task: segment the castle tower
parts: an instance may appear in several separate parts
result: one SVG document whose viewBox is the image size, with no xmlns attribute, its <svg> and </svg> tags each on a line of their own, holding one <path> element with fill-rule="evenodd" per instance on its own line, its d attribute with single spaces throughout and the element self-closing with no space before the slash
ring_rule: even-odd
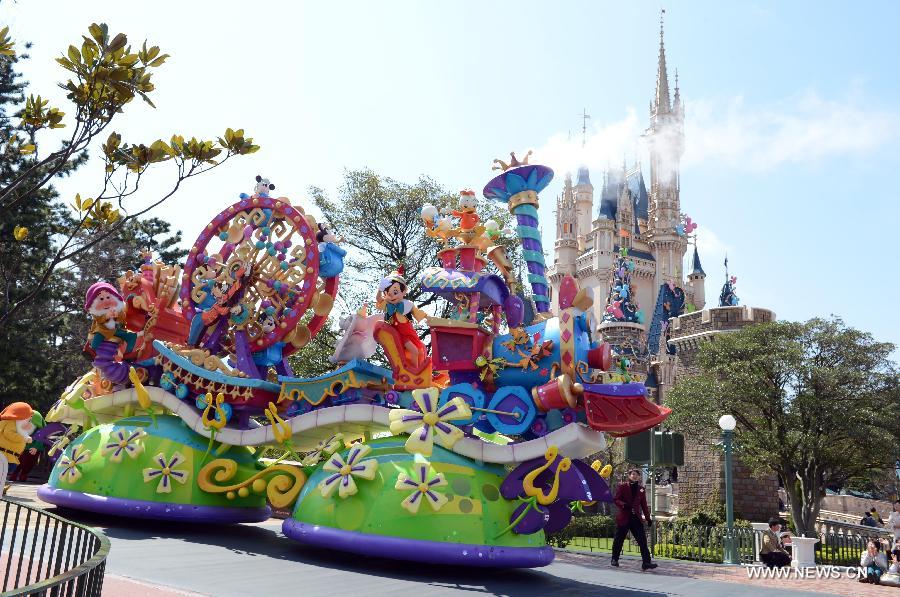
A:
<svg viewBox="0 0 900 597">
<path fill-rule="evenodd" d="M 680 286 L 683 282 L 682 264 L 688 242 L 674 231 L 681 219 L 679 165 L 684 149 L 683 108 L 679 89 L 676 83 L 674 105 L 670 100 L 662 18 L 660 24 L 660 43 L 655 97 L 651 103 L 650 124 L 644 135 L 650 154 L 650 175 L 651 183 L 646 237 L 657 264 L 656 287 L 668 281 Z"/>
<path fill-rule="evenodd" d="M 587 167 L 582 166 L 578 169 L 577 178 L 575 189 L 575 205 L 577 216 L 577 235 L 585 240 L 592 230 L 593 210 L 593 186 L 590 180 L 589 172 Z"/>
<path fill-rule="evenodd" d="M 567 174 L 565 178 L 563 192 L 557 199 L 557 211 L 556 216 L 557 224 L 555 248 L 555 273 L 573 275 L 575 274 L 575 263 L 578 252 L 578 215 L 576 205 L 575 191 L 573 187 L 571 175 Z"/>
<path fill-rule="evenodd" d="M 701 310 L 705 307 L 705 279 L 706 275 L 702 268 L 696 245 L 694 247 L 692 270 L 688 277 L 691 299 L 696 309 Z"/>
<path fill-rule="evenodd" d="M 634 203 L 632 194 L 627 181 L 627 173 L 623 164 L 623 179 L 625 182 L 617 200 L 616 223 L 616 233 L 620 238 L 621 245 L 629 248 L 632 246 L 631 239 L 635 232 L 634 215 Z M 626 233 L 624 236 L 622 230 Z"/>
</svg>

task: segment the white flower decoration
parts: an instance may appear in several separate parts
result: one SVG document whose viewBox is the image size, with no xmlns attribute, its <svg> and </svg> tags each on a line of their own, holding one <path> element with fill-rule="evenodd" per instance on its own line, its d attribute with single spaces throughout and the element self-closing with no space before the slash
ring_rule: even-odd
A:
<svg viewBox="0 0 900 597">
<path fill-rule="evenodd" d="M 320 482 L 319 488 L 323 497 L 328 498 L 338 489 L 340 498 L 346 498 L 357 493 L 358 489 L 354 477 L 368 480 L 372 480 L 376 475 L 378 464 L 377 460 L 373 459 L 362 460 L 365 456 L 371 452 L 371 447 L 364 444 L 356 444 L 351 447 L 345 464 L 340 454 L 334 453 L 322 469 L 333 473 Z"/>
<path fill-rule="evenodd" d="M 397 409 L 390 411 L 390 431 L 395 434 L 404 433 L 411 434 L 404 446 L 408 452 L 431 456 L 435 439 L 442 446 L 449 449 L 464 436 L 464 432 L 447 421 L 471 419 L 472 414 L 467 402 L 461 397 L 454 398 L 438 408 L 439 388 L 412 390 L 412 397 L 421 410 Z"/>
<path fill-rule="evenodd" d="M 133 459 L 143 452 L 144 448 L 142 440 L 147 434 L 141 429 L 134 430 L 129 433 L 127 430 L 119 429 L 110 438 L 110 442 L 104 445 L 100 453 L 104 456 L 110 453 L 109 460 L 115 463 L 121 462 L 123 454 L 127 453 L 129 457 Z"/>
<path fill-rule="evenodd" d="M 154 458 L 154 462 L 159 465 L 158 468 L 144 468 L 143 473 L 144 483 L 159 479 L 156 491 L 158 493 L 170 493 L 172 489 L 172 479 L 179 482 L 180 484 L 184 484 L 189 476 L 190 471 L 176 469 L 187 461 L 181 453 L 176 451 L 171 458 L 167 461 L 164 454 L 160 453 Z"/>
<path fill-rule="evenodd" d="M 413 491 L 401 502 L 401 506 L 413 514 L 417 513 L 422 502 L 427 501 L 434 512 L 440 510 L 449 500 L 443 493 L 434 490 L 438 487 L 442 487 L 448 485 L 443 473 L 437 473 L 432 479 L 428 478 L 429 467 L 428 463 L 416 463 L 413 470 L 413 477 L 401 472 L 395 486 L 397 490 Z"/>
<path fill-rule="evenodd" d="M 305 466 L 313 466 L 317 465 L 323 456 L 329 456 L 343 447 L 343 435 L 339 433 L 319 442 L 314 449 L 305 456 L 300 463 Z"/>
<path fill-rule="evenodd" d="M 81 477 L 81 473 L 77 466 L 86 463 L 90 459 L 91 451 L 85 448 L 83 444 L 76 447 L 73 452 L 71 457 L 67 456 L 60 457 L 59 465 L 62 469 L 59 476 L 60 480 L 70 484 L 75 482 Z"/>
</svg>

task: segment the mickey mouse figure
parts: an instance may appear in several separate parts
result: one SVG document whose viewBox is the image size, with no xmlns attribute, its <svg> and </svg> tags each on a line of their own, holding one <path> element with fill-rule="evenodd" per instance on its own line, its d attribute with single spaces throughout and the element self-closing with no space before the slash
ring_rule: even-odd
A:
<svg viewBox="0 0 900 597">
<path fill-rule="evenodd" d="M 338 236 L 329 231 L 325 224 L 317 224 L 318 230 L 316 237 L 320 254 L 319 273 L 321 277 L 326 278 L 334 277 L 340 274 L 344 268 L 344 258 L 347 254 L 346 250 L 339 247 L 337 244 L 343 242 L 343 237 Z"/>
<path fill-rule="evenodd" d="M 264 198 L 269 198 L 269 191 L 275 189 L 275 185 L 271 183 L 269 179 L 265 178 L 258 174 L 255 179 L 256 183 L 253 190 L 253 195 L 249 195 L 245 193 L 240 194 L 240 199 L 248 199 L 252 196 L 256 196 Z"/>
</svg>

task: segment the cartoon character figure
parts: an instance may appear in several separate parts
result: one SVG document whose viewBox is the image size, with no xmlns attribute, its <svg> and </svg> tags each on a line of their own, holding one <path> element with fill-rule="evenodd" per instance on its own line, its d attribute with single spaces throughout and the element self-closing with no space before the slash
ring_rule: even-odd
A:
<svg viewBox="0 0 900 597">
<path fill-rule="evenodd" d="M 32 421 L 34 411 L 29 404 L 22 402 L 14 402 L 0 412 L 0 486 L 5 494 L 7 488 L 6 483 L 8 473 L 14 471 L 19 462 L 19 456 L 25 449 L 26 445 L 32 442 L 31 434 L 35 429 L 35 425 Z"/>
<path fill-rule="evenodd" d="M 252 196 L 256 196 L 265 198 L 269 197 L 269 191 L 275 189 L 275 185 L 271 183 L 269 179 L 265 178 L 258 174 L 255 179 L 256 183 L 253 190 L 253 194 L 249 195 L 245 193 L 242 193 L 238 196 L 242 199 L 248 199 Z"/>
<path fill-rule="evenodd" d="M 225 322 L 229 322 L 235 326 L 245 322 L 249 317 L 249 309 L 239 302 L 246 289 L 246 285 L 250 278 L 250 272 L 244 263 L 238 261 L 233 264 L 232 271 L 214 281 L 210 281 L 212 285 L 208 296 L 198 307 L 197 311 L 192 319 L 188 340 L 188 345 L 197 347 L 207 329 L 212 332 L 210 341 L 213 345 L 218 342 L 223 334 Z"/>
<path fill-rule="evenodd" d="M 331 233 L 324 224 L 318 224 L 318 230 L 316 237 L 320 254 L 319 269 L 319 275 L 324 278 L 334 277 L 338 275 L 343 271 L 344 265 L 344 258 L 348 252 L 336 245 L 342 242 L 344 238 Z"/>
<path fill-rule="evenodd" d="M 410 301 L 405 299 L 408 292 L 407 282 L 403 276 L 405 272 L 403 266 L 400 267 L 381 280 L 376 297 L 376 307 L 384 312 L 384 320 L 398 332 L 402 340 L 410 362 L 420 364 L 425 360 L 426 350 L 424 345 L 419 338 L 410 320 L 410 316 L 419 321 L 425 318 L 425 314 Z"/>
<path fill-rule="evenodd" d="M 270 367 L 275 367 L 277 372 L 282 375 L 288 375 L 284 361 L 283 349 L 287 342 L 275 342 L 264 349 L 251 354 L 253 362 L 259 370 L 261 379 L 267 379 L 268 371 Z M 261 330 L 263 335 L 267 335 L 273 332 L 276 328 L 277 324 L 273 313 L 268 311 L 264 311 L 258 318 Z"/>
<path fill-rule="evenodd" d="M 84 308 L 93 318 L 84 350 L 93 356 L 93 364 L 105 378 L 114 384 L 122 384 L 128 376 L 130 364 L 121 361 L 123 357 L 133 351 L 137 340 L 142 336 L 143 332 L 131 332 L 125 329 L 125 302 L 117 289 L 107 282 L 96 282 L 89 287 L 86 294 Z M 124 353 L 121 359 L 119 353 L 121 349 Z"/>
<path fill-rule="evenodd" d="M 466 189 L 459 192 L 459 209 L 453 211 L 452 214 L 460 219 L 460 230 L 466 232 L 474 230 L 479 221 L 479 217 L 476 212 L 477 202 L 474 191 L 470 189 Z"/>
</svg>

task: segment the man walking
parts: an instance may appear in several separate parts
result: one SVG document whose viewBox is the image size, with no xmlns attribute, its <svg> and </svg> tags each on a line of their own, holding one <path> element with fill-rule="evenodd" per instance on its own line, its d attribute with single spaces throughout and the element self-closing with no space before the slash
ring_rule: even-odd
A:
<svg viewBox="0 0 900 597">
<path fill-rule="evenodd" d="M 643 562 L 641 569 L 645 570 L 657 568 L 657 564 L 652 562 L 643 523 L 641 519 L 642 514 L 648 525 L 652 522 L 646 499 L 646 492 L 641 482 L 642 476 L 640 470 L 635 468 L 628 471 L 628 481 L 618 485 L 614 500 L 618 510 L 616 516 L 617 531 L 614 538 L 611 565 L 618 567 L 618 562 L 626 535 L 630 532 L 639 546 Z"/>
</svg>

